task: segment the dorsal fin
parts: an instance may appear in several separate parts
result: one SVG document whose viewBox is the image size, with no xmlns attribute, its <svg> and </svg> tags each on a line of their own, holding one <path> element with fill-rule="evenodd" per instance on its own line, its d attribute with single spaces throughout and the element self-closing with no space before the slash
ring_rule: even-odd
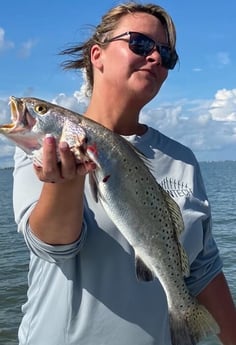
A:
<svg viewBox="0 0 236 345">
<path fill-rule="evenodd" d="M 153 170 L 153 168 L 151 164 L 149 159 L 145 156 L 145 154 L 140 151 L 140 150 L 127 140 L 124 136 L 119 136 L 124 139 L 125 139 L 125 140 L 127 144 L 142 161 L 147 168 L 151 171 Z"/>
<path fill-rule="evenodd" d="M 162 190 L 163 196 L 165 198 L 166 202 L 172 221 L 173 227 L 176 237 L 176 241 L 178 245 L 178 248 L 181 262 L 181 266 L 183 275 L 187 277 L 190 273 L 190 269 L 189 260 L 186 252 L 183 246 L 180 241 L 180 236 L 184 230 L 184 224 L 181 211 L 180 210 L 179 206 L 167 192 L 160 186 Z"/>
</svg>

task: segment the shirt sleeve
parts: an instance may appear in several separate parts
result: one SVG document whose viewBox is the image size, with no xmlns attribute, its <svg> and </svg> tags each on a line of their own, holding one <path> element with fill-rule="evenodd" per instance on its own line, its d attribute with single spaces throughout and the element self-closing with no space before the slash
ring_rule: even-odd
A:
<svg viewBox="0 0 236 345">
<path fill-rule="evenodd" d="M 191 265 L 190 270 L 190 276 L 186 278 L 186 283 L 189 289 L 191 294 L 196 296 L 222 271 L 223 265 L 219 252 L 218 248 L 214 239 L 212 235 L 211 224 L 211 218 L 203 222 L 203 231 L 204 235 L 203 240 L 203 248 Z"/>
<path fill-rule="evenodd" d="M 202 233 L 201 238 L 201 249 L 194 259 L 191 263 L 190 270 L 190 275 L 185 280 L 191 294 L 196 296 L 222 271 L 223 265 L 222 260 L 220 256 L 219 250 L 215 241 L 212 231 L 212 219 L 211 210 L 207 196 L 199 165 L 196 163 L 195 175 L 196 179 L 195 184 L 197 191 L 201 194 L 202 198 L 199 198 L 203 200 L 206 207 L 205 216 L 199 219 L 197 232 Z M 194 243 L 191 244 L 194 246 Z M 196 247 L 196 241 L 195 244 Z"/>
<path fill-rule="evenodd" d="M 34 254 L 42 259 L 51 263 L 58 263 L 72 258 L 78 254 L 83 246 L 86 238 L 86 226 L 83 226 L 81 234 L 78 240 L 71 244 L 65 245 L 50 245 L 45 243 L 36 237 L 31 230 L 26 224 L 24 234 L 25 241 L 28 247 Z"/>
<path fill-rule="evenodd" d="M 39 181 L 33 170 L 32 162 L 22 150 L 18 148 L 16 148 L 14 159 L 15 159 L 13 191 L 13 204 L 15 219 L 19 231 L 24 235 L 25 241 L 29 249 L 37 256 L 49 262 L 56 262 L 72 258 L 79 253 L 85 241 L 87 230 L 85 222 L 83 222 L 82 230 L 80 238 L 72 244 L 64 245 L 50 245 L 45 243 L 36 237 L 32 232 L 29 226 L 28 221 L 30 215 L 40 195 L 43 183 Z"/>
</svg>

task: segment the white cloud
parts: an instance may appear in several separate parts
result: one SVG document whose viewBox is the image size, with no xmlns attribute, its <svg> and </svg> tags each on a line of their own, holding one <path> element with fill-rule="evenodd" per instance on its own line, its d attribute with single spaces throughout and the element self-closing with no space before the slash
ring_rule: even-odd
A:
<svg viewBox="0 0 236 345">
<path fill-rule="evenodd" d="M 0 155 L 0 167 L 8 167 L 13 165 L 13 158 L 14 148 L 15 150 L 14 144 L 5 137 L 2 135 L 0 135 L 0 148 L 1 146 Z M 10 113 L 9 104 L 8 106 L 9 101 L 8 99 L 6 100 L 0 99 L 0 124 L 4 124 L 12 122 L 11 121 L 10 117 L 11 117 Z"/>
<path fill-rule="evenodd" d="M 26 58 L 30 56 L 31 54 L 32 48 L 36 45 L 37 41 L 35 40 L 30 39 L 27 41 L 22 43 L 21 46 L 21 47 L 19 51 L 19 56 L 22 58 Z"/>
<path fill-rule="evenodd" d="M 0 27 L 0 53 L 12 48 L 14 48 L 14 43 L 5 39 L 5 31 L 4 29 Z"/>
<path fill-rule="evenodd" d="M 7 99 L 0 99 L 0 122 L 1 124 L 7 122 L 9 122 L 10 118 L 10 109 L 8 105 L 9 104 L 9 100 Z"/>
<path fill-rule="evenodd" d="M 189 101 L 185 99 L 174 103 L 162 104 L 156 109 L 143 110 L 141 120 L 148 123 L 152 126 L 158 129 L 165 134 L 177 140 L 190 147 L 196 154 L 200 160 L 207 159 L 207 154 L 209 160 L 213 159 L 236 159 L 236 119 L 234 110 L 236 107 L 236 89 L 228 90 L 218 90 L 213 100 L 201 100 Z M 224 153 L 228 151 L 228 156 Z"/>
<path fill-rule="evenodd" d="M 90 97 L 86 96 L 87 92 L 87 83 L 85 73 L 83 70 L 83 82 L 80 89 L 75 91 L 72 96 L 67 96 L 66 94 L 62 93 L 61 93 L 55 97 L 52 101 L 52 102 L 64 107 L 72 110 L 79 113 L 84 113 L 85 110 L 88 104 L 89 98 Z"/>
<path fill-rule="evenodd" d="M 28 40 L 22 43 L 21 44 L 19 49 L 18 52 L 19 57 L 24 58 L 26 58 L 30 56 L 32 49 L 37 43 L 37 40 L 33 39 L 28 39 Z M 2 53 L 10 49 L 15 48 L 15 43 L 6 39 L 5 36 L 5 31 L 1 26 L 0 28 L 0 53 Z"/>
<path fill-rule="evenodd" d="M 212 119 L 216 121 L 227 122 L 236 122 L 236 89 L 229 90 L 223 89 L 220 90 L 215 93 L 215 98 L 212 103 L 210 107 L 209 112 L 211 115 Z"/>
<path fill-rule="evenodd" d="M 223 89 L 217 91 L 213 98 L 208 100 L 192 100 L 182 99 L 177 102 L 159 104 L 158 107 L 152 107 L 151 109 L 147 107 L 142 110 L 140 120 L 157 129 L 176 140 L 181 142 L 191 148 L 197 156 L 199 160 L 213 160 L 236 159 L 236 118 L 234 109 L 236 108 L 236 89 L 229 90 Z M 85 86 L 83 85 L 80 90 L 74 92 L 74 94 L 68 96 L 62 93 L 55 97 L 52 102 L 73 110 L 80 113 L 84 112 L 88 103 L 88 99 L 84 94 L 84 90 Z M 6 139 L 0 136 L 1 153 L 0 156 L 0 166 L 10 166 L 9 162 L 12 162 L 13 148 L 12 144 Z M 5 123 L 9 121 L 10 116 L 8 100 L 0 100 L 0 123 Z"/>
<path fill-rule="evenodd" d="M 13 154 L 15 147 L 13 143 L 14 142 L 9 141 L 7 138 L 3 137 L 1 137 L 0 140 L 1 149 L 0 152 L 0 158 L 5 157 L 11 157 Z"/>
<path fill-rule="evenodd" d="M 193 68 L 193 72 L 202 72 L 203 69 L 198 67 L 194 67 L 196 68 Z"/>
<path fill-rule="evenodd" d="M 66 94 L 62 93 L 61 93 L 55 97 L 51 102 L 79 113 L 84 113 L 84 112 L 86 108 L 86 104 L 85 99 L 83 100 L 80 99 L 79 91 L 75 91 L 73 95 L 71 96 L 67 96 Z"/>
<path fill-rule="evenodd" d="M 230 60 L 229 53 L 227 52 L 218 52 L 217 57 L 218 62 L 222 65 L 226 65 L 230 64 L 231 61 Z"/>
<path fill-rule="evenodd" d="M 216 109 L 219 114 L 228 114 L 230 109 L 236 101 L 236 95 L 235 90 L 219 90 L 211 100 L 198 100 L 190 101 L 186 99 L 180 100 L 175 103 L 162 103 L 159 107 L 150 109 L 146 108 L 141 112 L 141 121 L 146 123 L 158 129 L 165 134 L 177 140 L 190 147 L 197 155 L 200 159 L 206 156 L 206 152 L 210 155 L 218 150 L 218 155 L 213 155 L 218 159 L 224 159 L 225 156 L 221 156 L 220 152 L 228 147 L 230 152 L 234 152 L 234 147 L 236 151 L 236 123 L 234 126 L 234 117 L 226 116 L 219 119 L 216 115 Z M 58 104 L 79 112 L 83 112 L 82 108 L 86 109 L 87 99 L 83 98 L 83 87 L 81 90 L 74 93 L 74 95 L 69 97 L 63 94 L 59 95 L 54 101 Z M 231 155 L 230 159 L 236 159 L 236 154 L 235 157 Z"/>
</svg>

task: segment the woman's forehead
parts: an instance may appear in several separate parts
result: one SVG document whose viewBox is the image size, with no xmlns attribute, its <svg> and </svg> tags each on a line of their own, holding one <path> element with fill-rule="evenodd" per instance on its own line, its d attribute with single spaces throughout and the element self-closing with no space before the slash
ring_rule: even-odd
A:
<svg viewBox="0 0 236 345">
<path fill-rule="evenodd" d="M 159 18 L 151 14 L 150 14 L 143 12 L 134 12 L 136 13 L 125 14 L 121 17 L 114 30 L 114 33 L 119 33 L 129 31 L 135 31 L 151 35 L 155 40 L 157 35 L 157 34 L 161 36 L 162 40 L 166 38 L 166 30 L 163 25 Z"/>
</svg>

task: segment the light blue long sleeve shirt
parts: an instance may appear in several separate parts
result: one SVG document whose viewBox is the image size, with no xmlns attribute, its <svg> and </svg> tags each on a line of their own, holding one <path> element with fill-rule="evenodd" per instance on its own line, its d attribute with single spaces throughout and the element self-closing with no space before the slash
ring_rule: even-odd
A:
<svg viewBox="0 0 236 345">
<path fill-rule="evenodd" d="M 171 345 L 169 326 L 167 301 L 163 288 L 157 279 L 151 282 L 140 282 L 136 280 L 133 250 L 105 213 L 101 206 L 94 201 L 87 183 L 85 189 L 85 202 L 82 235 L 78 241 L 69 245 L 54 246 L 42 243 L 31 231 L 28 225 L 28 218 L 39 197 L 42 185 L 34 173 L 32 163 L 20 149 L 16 149 L 14 177 L 14 210 L 19 232 L 23 234 L 30 251 L 29 286 L 26 303 L 22 306 L 23 316 L 19 331 L 19 345 L 125 345 L 129 344 L 142 345 Z M 179 205 L 182 211 L 185 227 L 181 240 L 187 252 L 191 267 L 191 273 L 186 282 L 192 294 L 197 296 L 222 269 L 222 263 L 211 231 L 211 212 L 198 164 L 192 152 L 184 146 L 165 136 L 151 127 L 142 137 L 134 135 L 126 138 L 148 157 L 152 166 L 152 171 L 157 180 Z"/>
</svg>

